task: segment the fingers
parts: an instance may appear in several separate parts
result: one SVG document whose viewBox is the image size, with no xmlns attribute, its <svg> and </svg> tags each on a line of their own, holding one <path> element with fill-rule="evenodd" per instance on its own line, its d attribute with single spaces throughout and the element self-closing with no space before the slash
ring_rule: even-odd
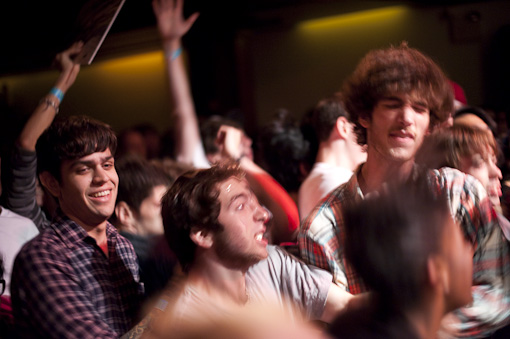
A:
<svg viewBox="0 0 510 339">
<path fill-rule="evenodd" d="M 193 13 L 187 20 L 186 18 L 185 25 L 185 31 L 187 32 L 198 18 L 200 14 L 201 13 L 195 12 L 197 13 Z"/>
</svg>

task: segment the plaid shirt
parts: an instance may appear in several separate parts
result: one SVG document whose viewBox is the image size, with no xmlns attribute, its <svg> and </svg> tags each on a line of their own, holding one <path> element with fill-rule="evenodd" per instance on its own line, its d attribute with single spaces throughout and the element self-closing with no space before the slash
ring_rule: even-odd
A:
<svg viewBox="0 0 510 339">
<path fill-rule="evenodd" d="M 12 278 L 12 300 L 16 326 L 21 337 L 86 338 L 108 338 L 117 337 L 128 331 L 134 325 L 144 287 L 139 281 L 138 265 L 136 255 L 130 242 L 118 234 L 111 224 L 107 223 L 108 258 L 83 228 L 59 212 L 53 223 L 43 232 L 24 246 L 15 260 Z"/>
<path fill-rule="evenodd" d="M 495 212 L 482 185 L 472 177 L 450 168 L 444 168 L 428 172 L 431 187 L 436 190 L 445 192 L 448 198 L 451 213 L 460 224 L 465 235 L 474 247 L 473 266 L 473 303 L 451 314 L 448 332 L 455 337 L 474 337 L 487 335 L 510 321 L 510 245 L 499 226 Z M 304 261 L 332 272 L 335 282 L 352 294 L 358 294 L 367 291 L 367 287 L 346 259 L 344 253 L 344 227 L 342 208 L 346 201 L 358 201 L 364 198 L 357 180 L 361 165 L 350 180 L 333 191 L 319 203 L 302 223 L 298 237 L 300 253 Z"/>
</svg>

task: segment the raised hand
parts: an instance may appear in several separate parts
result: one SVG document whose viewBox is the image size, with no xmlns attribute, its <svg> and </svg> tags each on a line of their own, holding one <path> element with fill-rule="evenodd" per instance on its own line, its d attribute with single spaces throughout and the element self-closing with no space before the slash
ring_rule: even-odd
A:
<svg viewBox="0 0 510 339">
<path fill-rule="evenodd" d="M 161 37 L 165 40 L 171 40 L 180 39 L 191 27 L 200 14 L 198 13 L 193 13 L 186 21 L 183 17 L 183 0 L 153 0 L 152 4 L 154 13 L 157 20 L 157 24 Z"/>
</svg>

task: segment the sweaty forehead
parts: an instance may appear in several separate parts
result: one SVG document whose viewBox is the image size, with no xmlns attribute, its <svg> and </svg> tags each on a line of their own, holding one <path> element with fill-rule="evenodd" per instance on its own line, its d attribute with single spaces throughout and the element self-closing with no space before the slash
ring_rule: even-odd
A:
<svg viewBox="0 0 510 339">
<path fill-rule="evenodd" d="M 233 176 L 218 184 L 218 188 L 220 192 L 220 195 L 231 195 L 235 193 L 233 192 L 237 192 L 250 189 L 249 186 L 248 182 L 244 178 L 240 178 Z"/>
</svg>

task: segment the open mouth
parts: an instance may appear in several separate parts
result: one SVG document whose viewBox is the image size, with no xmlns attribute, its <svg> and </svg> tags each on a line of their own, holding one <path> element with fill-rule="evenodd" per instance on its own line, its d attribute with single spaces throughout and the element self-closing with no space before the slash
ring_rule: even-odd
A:
<svg viewBox="0 0 510 339">
<path fill-rule="evenodd" d="M 104 190 L 106 191 L 97 192 L 89 195 L 92 197 L 95 198 L 99 198 L 104 197 L 110 195 L 111 190 Z"/>
</svg>

